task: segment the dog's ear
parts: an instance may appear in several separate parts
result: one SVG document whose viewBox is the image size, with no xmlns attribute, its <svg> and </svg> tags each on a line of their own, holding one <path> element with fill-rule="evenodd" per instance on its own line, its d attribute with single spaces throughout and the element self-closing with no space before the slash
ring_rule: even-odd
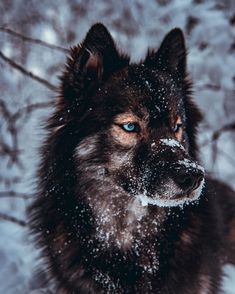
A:
<svg viewBox="0 0 235 294">
<path fill-rule="evenodd" d="M 83 98 L 80 96 L 85 96 L 94 89 L 113 72 L 123 67 L 129 63 L 129 58 L 120 55 L 110 34 L 104 25 L 97 23 L 91 27 L 81 45 L 72 48 L 70 57 L 67 62 L 66 70 L 61 78 L 62 82 L 62 97 L 69 100 Z"/>
<path fill-rule="evenodd" d="M 154 53 L 155 52 L 149 52 L 145 60 L 145 64 L 150 67 L 154 67 L 167 72 L 173 76 L 174 78 L 179 79 L 184 78 L 186 74 L 186 51 L 184 37 L 183 33 L 180 28 L 175 28 L 168 33 L 165 37 L 158 51 Z"/>
</svg>

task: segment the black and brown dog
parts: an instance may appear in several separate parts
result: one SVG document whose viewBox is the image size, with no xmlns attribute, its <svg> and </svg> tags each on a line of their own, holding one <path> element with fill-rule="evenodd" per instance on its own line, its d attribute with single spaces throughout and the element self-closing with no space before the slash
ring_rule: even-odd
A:
<svg viewBox="0 0 235 294">
<path fill-rule="evenodd" d="M 48 137 L 41 151 L 42 158 L 39 170 L 38 195 L 30 209 L 30 216 L 33 231 L 42 250 L 42 256 L 47 265 L 45 271 L 56 293 L 114 293 L 213 294 L 220 293 L 222 267 L 225 262 L 233 262 L 235 254 L 235 232 L 233 228 L 235 212 L 235 194 L 226 185 L 206 177 L 204 170 L 197 162 L 196 131 L 201 115 L 191 98 L 191 85 L 186 74 L 186 52 L 183 34 L 180 29 L 174 29 L 167 34 L 158 51 L 149 51 L 145 60 L 139 63 L 130 63 L 129 57 L 118 52 L 112 38 L 106 28 L 101 24 L 96 24 L 91 28 L 82 44 L 73 48 L 62 77 L 60 94 L 55 103 L 55 110 L 47 125 Z"/>
</svg>

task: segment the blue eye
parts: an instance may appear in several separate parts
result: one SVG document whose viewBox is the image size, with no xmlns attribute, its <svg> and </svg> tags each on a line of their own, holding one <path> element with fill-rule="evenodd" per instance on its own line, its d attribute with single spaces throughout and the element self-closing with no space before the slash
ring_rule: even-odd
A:
<svg viewBox="0 0 235 294">
<path fill-rule="evenodd" d="M 121 125 L 124 130 L 128 132 L 136 132 L 138 128 L 137 124 L 133 123 L 129 123 L 131 122 L 127 123 Z"/>
</svg>

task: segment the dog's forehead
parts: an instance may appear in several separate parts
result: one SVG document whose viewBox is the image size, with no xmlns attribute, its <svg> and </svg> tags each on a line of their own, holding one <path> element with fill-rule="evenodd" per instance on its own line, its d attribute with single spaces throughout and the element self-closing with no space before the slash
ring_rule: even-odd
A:
<svg viewBox="0 0 235 294">
<path fill-rule="evenodd" d="M 128 82 L 136 87 L 141 90 L 142 93 L 147 97 L 152 100 L 156 103 L 160 103 L 165 104 L 170 100 L 173 102 L 177 100 L 172 97 L 178 96 L 179 90 L 174 79 L 168 74 L 164 72 L 157 70 L 149 69 L 144 66 L 139 66 L 134 66 L 129 68 L 128 75 Z"/>
<path fill-rule="evenodd" d="M 112 93 L 116 96 L 116 103 L 124 106 L 124 108 L 129 108 L 138 115 L 146 115 L 146 111 L 150 117 L 156 117 L 174 115 L 182 111 L 182 100 L 181 93 L 172 77 L 164 73 L 154 70 L 150 70 L 144 66 L 140 65 L 136 66 L 131 66 L 114 78 L 116 83 L 111 82 L 111 88 L 115 84 L 115 92 Z"/>
</svg>

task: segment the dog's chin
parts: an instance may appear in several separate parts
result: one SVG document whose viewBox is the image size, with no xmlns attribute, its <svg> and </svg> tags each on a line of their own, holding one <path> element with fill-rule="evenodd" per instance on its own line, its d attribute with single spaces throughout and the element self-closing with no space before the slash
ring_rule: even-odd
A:
<svg viewBox="0 0 235 294">
<path fill-rule="evenodd" d="M 135 196 L 140 200 L 140 201 L 143 206 L 154 205 L 160 207 L 182 207 L 186 205 L 193 204 L 197 203 L 199 201 L 204 185 L 204 180 L 203 180 L 198 188 L 194 190 L 189 193 L 178 193 L 171 196 L 167 195 L 168 196 L 161 195 L 157 193 L 153 195 L 150 196 L 145 193 L 139 194 Z"/>
</svg>

